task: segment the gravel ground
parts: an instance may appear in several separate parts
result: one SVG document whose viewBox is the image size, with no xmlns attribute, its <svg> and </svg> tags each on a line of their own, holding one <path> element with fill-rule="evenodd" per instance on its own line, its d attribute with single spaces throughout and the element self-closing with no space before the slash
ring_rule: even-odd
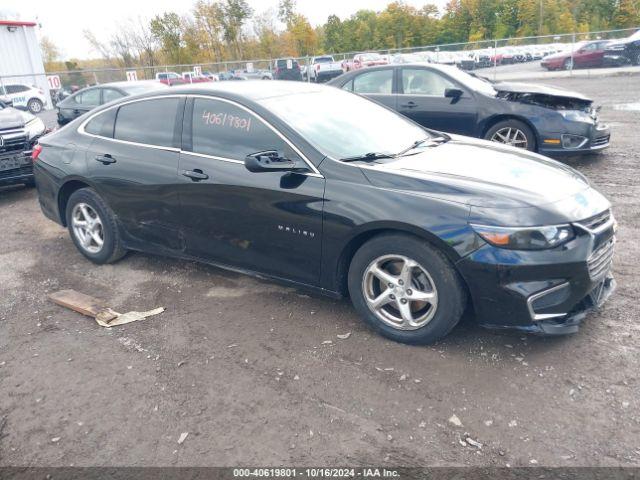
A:
<svg viewBox="0 0 640 480">
<path fill-rule="evenodd" d="M 334 301 L 204 265 L 134 253 L 114 265 L 95 267 L 75 250 L 65 230 L 44 218 L 37 204 L 35 190 L 17 187 L 0 190 L 2 252 L 0 256 L 0 465 L 43 466 L 115 466 L 356 465 L 424 466 L 459 465 L 640 466 L 638 308 L 640 200 L 638 111 L 613 108 L 640 99 L 640 76 L 603 79 L 566 79 L 547 82 L 591 94 L 604 107 L 601 116 L 613 126 L 613 145 L 605 154 L 567 161 L 585 173 L 612 201 L 620 226 L 614 271 L 619 288 L 602 310 L 590 316 L 578 334 L 557 339 L 485 331 L 466 318 L 445 341 L 431 347 L 411 347 L 387 341 L 366 329 L 347 301 Z M 73 288 L 108 300 L 117 311 L 144 310 L 164 305 L 168 310 L 159 316 L 112 329 L 99 328 L 93 320 L 49 303 L 45 294 L 63 288 Z M 482 444 L 481 448 L 460 440 L 469 437 Z M 178 438 L 186 431 L 189 436 L 179 445 Z M 346 340 L 336 336 L 352 332 Z"/>
</svg>

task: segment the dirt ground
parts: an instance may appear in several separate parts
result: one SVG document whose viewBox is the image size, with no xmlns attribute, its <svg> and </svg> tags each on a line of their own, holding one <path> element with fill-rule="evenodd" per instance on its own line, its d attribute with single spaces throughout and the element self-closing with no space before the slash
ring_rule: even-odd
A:
<svg viewBox="0 0 640 480">
<path fill-rule="evenodd" d="M 639 310 L 640 160 L 640 111 L 619 109 L 615 106 L 640 101 L 640 76 L 621 76 L 607 79 L 567 79 L 545 82 L 582 91 L 604 106 L 600 116 L 613 126 L 613 145 L 602 155 L 568 161 L 582 172 L 611 200 L 620 226 L 614 270 L 619 288 L 602 310 L 590 316 L 578 334 L 557 339 L 485 331 L 466 318 L 444 342 L 430 347 L 412 347 L 391 342 L 368 331 L 347 302 L 309 296 L 296 290 L 203 265 L 135 253 L 110 266 L 94 266 L 76 251 L 66 231 L 41 215 L 34 190 L 17 187 L 0 190 L 0 424 L 0 466 L 212 466 L 265 465 L 514 466 L 640 466 Z M 165 314 L 109 330 L 97 326 L 93 320 L 49 303 L 46 293 L 69 287 L 107 300 L 117 311 L 144 310 L 165 305 Z M 482 448 L 459 442 L 468 437 L 482 444 Z M 188 431 L 188 437 L 179 445 L 178 438 Z M 347 340 L 336 337 L 351 332 Z"/>
</svg>

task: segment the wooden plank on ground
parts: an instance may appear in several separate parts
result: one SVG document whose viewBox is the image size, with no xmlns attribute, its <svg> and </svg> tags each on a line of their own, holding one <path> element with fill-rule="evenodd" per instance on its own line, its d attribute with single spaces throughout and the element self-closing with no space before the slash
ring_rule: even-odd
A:
<svg viewBox="0 0 640 480">
<path fill-rule="evenodd" d="M 118 316 L 117 312 L 114 312 L 101 300 L 73 290 L 63 290 L 50 294 L 49 297 L 54 303 L 73 310 L 84 315 L 90 316 L 95 318 L 99 316 L 101 320 L 107 322 Z"/>
</svg>

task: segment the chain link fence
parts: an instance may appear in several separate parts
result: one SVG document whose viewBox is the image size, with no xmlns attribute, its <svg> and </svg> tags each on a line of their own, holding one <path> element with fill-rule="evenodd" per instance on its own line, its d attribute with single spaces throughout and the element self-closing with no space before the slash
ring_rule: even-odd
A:
<svg viewBox="0 0 640 480">
<path fill-rule="evenodd" d="M 584 62 L 582 47 L 586 41 L 603 40 L 616 40 L 628 37 L 638 31 L 638 28 L 555 35 L 521 37 L 493 40 L 377 50 L 370 51 L 378 54 L 390 63 L 427 62 L 454 65 L 466 70 L 475 71 L 488 78 L 499 79 L 504 75 L 518 79 L 536 78 L 542 71 L 555 69 L 568 70 L 570 75 L 577 68 L 599 68 L 598 62 Z M 51 72 L 38 75 L 21 72 L 0 76 L 0 93 L 11 85 L 24 84 L 37 86 L 41 91 L 47 84 L 53 101 L 47 103 L 47 107 L 53 106 L 59 90 L 74 91 L 91 85 L 130 80 L 154 80 L 159 73 L 174 72 L 181 76 L 185 73 L 197 71 L 204 75 L 225 77 L 230 74 L 241 75 L 247 78 L 266 79 L 273 77 L 275 59 L 244 60 L 193 64 L 101 68 Z M 357 52 L 332 53 L 336 62 L 341 62 L 345 70 L 349 62 Z M 546 64 L 544 58 L 564 51 L 565 58 L 558 64 Z M 311 80 L 304 74 L 311 57 L 297 57 L 305 80 Z"/>
</svg>

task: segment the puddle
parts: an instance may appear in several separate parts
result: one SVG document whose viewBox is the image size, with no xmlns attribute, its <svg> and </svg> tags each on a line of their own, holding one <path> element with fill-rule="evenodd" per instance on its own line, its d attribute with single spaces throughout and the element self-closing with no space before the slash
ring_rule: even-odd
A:
<svg viewBox="0 0 640 480">
<path fill-rule="evenodd" d="M 640 102 L 633 102 L 635 103 L 618 104 L 613 106 L 613 108 L 617 110 L 634 111 L 640 111 Z"/>
</svg>

